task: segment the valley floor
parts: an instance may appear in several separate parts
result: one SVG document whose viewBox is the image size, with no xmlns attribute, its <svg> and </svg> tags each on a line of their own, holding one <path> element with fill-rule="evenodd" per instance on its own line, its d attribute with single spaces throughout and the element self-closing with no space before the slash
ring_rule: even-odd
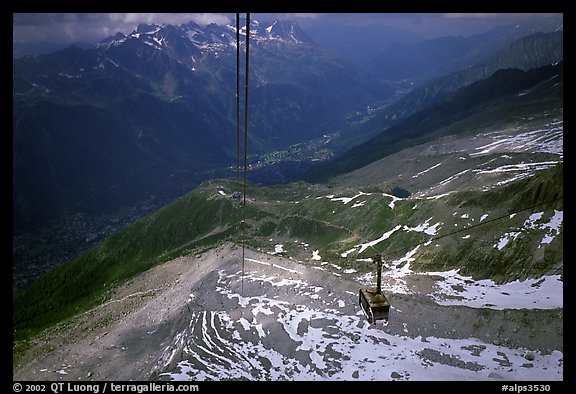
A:
<svg viewBox="0 0 576 394">
<path fill-rule="evenodd" d="M 548 298 L 552 304 L 539 309 L 466 307 L 466 298 L 444 293 L 444 300 L 461 300 L 460 304 L 441 305 L 439 294 L 443 281 L 442 276 L 411 273 L 402 277 L 402 292 L 385 291 L 392 305 L 389 324 L 370 327 L 363 316 L 357 302 L 359 288 L 374 284 L 352 272 L 339 272 L 328 264 L 300 263 L 278 255 L 247 250 L 242 280 L 242 248 L 236 245 L 225 244 L 202 255 L 181 257 L 145 272 L 114 292 L 108 302 L 45 332 L 33 340 L 30 349 L 13 365 L 13 380 L 37 380 L 317 380 L 364 381 L 383 380 L 500 380 L 563 381 L 563 310 L 561 294 L 555 301 L 549 290 L 542 289 L 542 298 Z M 391 289 L 398 277 L 384 271 L 382 287 Z"/>
</svg>

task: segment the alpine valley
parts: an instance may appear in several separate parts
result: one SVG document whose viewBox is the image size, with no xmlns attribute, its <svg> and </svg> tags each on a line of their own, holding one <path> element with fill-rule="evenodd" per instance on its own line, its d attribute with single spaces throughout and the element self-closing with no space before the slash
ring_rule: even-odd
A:
<svg viewBox="0 0 576 394">
<path fill-rule="evenodd" d="M 503 39 L 465 67 L 456 67 L 479 50 L 451 51 L 451 72 L 412 85 L 364 69 L 315 44 L 295 22 L 251 22 L 249 181 L 246 187 L 236 172 L 236 30 L 232 25 L 141 25 L 130 35 L 117 34 L 89 49 L 69 48 L 41 56 L 27 56 L 14 60 L 14 196 L 15 252 L 13 309 L 13 380 L 38 380 L 343 381 L 563 381 L 563 75 L 562 26 Z M 75 256 L 45 269 L 51 257 L 26 249 L 40 238 L 28 228 L 62 229 L 62 222 L 77 223 L 84 249 L 68 249 Z M 358 303 L 358 291 L 377 282 L 373 255 L 383 256 L 382 289 L 391 304 L 388 324 L 370 326 Z M 99 235 L 87 227 L 88 219 L 98 217 Z M 23 270 L 32 260 L 42 273 Z M 367 64 L 372 68 L 384 60 L 380 54 Z M 69 234 L 59 245 L 78 242 Z M 387 58 L 386 67 L 400 70 Z"/>
<path fill-rule="evenodd" d="M 237 158 L 236 102 L 236 26 L 207 25 L 202 27 L 191 22 L 181 26 L 167 25 L 141 25 L 130 35 L 117 34 L 88 49 L 72 47 L 46 55 L 22 57 L 14 60 L 13 95 L 13 183 L 16 275 L 23 283 L 46 270 L 45 261 L 50 260 L 54 264 L 94 245 L 122 226 L 182 195 L 207 178 L 235 175 Z M 349 62 L 314 44 L 294 22 L 252 22 L 249 113 L 250 117 L 249 150 L 251 159 L 304 142 L 315 140 L 318 148 L 308 154 L 308 159 L 331 155 L 321 147 L 330 137 L 325 135 L 341 126 L 348 116 L 391 97 L 393 90 L 385 83 L 366 78 Z M 278 171 L 252 178 L 265 183 L 285 181 L 294 176 L 293 164 L 278 177 Z M 25 267 L 36 266 L 40 271 L 21 275 Z M 245 26 L 241 33 L 244 47 Z M 55 239 L 60 246 L 52 248 Z"/>
</svg>

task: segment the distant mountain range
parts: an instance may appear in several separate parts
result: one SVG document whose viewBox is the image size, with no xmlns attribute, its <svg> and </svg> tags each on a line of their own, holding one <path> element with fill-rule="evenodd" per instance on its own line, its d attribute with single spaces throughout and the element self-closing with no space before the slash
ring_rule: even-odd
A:
<svg viewBox="0 0 576 394">
<path fill-rule="evenodd" d="M 393 120 L 401 119 L 418 112 L 426 107 L 439 101 L 455 90 L 479 80 L 487 78 L 499 69 L 514 68 L 526 71 L 535 68 L 550 64 L 555 64 L 563 60 L 563 31 L 556 31 L 548 33 L 539 32 L 521 38 L 504 47 L 482 62 L 433 79 L 422 84 L 406 95 L 389 106 L 379 115 L 388 120 Z"/>
<path fill-rule="evenodd" d="M 235 110 L 236 64 L 235 27 L 215 25 L 201 26 L 191 22 L 180 26 L 143 24 L 130 34 L 116 34 L 89 48 L 71 47 L 45 55 L 17 58 L 13 62 L 13 226 L 15 233 L 13 251 L 14 278 L 34 267 L 22 284 L 56 264 L 78 255 L 129 223 L 188 192 L 204 180 L 219 177 L 233 177 L 236 173 L 236 127 Z M 269 183 L 290 181 L 311 165 L 356 148 L 339 159 L 309 172 L 306 179 L 318 179 L 357 168 L 411 143 L 408 137 L 431 138 L 445 122 L 464 116 L 460 106 L 469 104 L 469 112 L 480 107 L 465 101 L 433 107 L 464 86 L 488 77 L 503 66 L 524 69 L 562 61 L 562 32 L 530 34 L 499 50 L 487 61 L 441 77 L 408 92 L 360 70 L 358 66 L 317 45 L 294 21 L 251 21 L 249 131 L 250 177 L 259 172 Z M 495 93 L 504 95 L 497 83 L 509 82 L 506 77 L 497 81 Z M 508 76 L 513 80 L 521 74 L 511 71 Z M 257 171 L 264 161 L 274 163 Z M 476 38 L 478 45 L 486 46 L 484 39 Z M 244 47 L 245 26 L 240 31 Z"/>
<path fill-rule="evenodd" d="M 16 228 L 42 225 L 59 218 L 79 212 L 101 214 L 134 205 L 153 196 L 164 200 L 174 198 L 189 190 L 208 176 L 206 172 L 215 168 L 233 166 L 236 162 L 235 90 L 236 45 L 235 27 L 211 24 L 203 27 L 192 22 L 182 25 L 141 25 L 129 36 L 119 33 L 88 49 L 72 47 L 46 55 L 25 57 L 14 60 L 13 129 L 14 224 Z M 278 21 L 271 23 L 252 21 L 251 31 L 250 108 L 250 154 L 261 153 L 320 136 L 340 124 L 347 114 L 393 94 L 390 88 L 364 79 L 351 64 L 314 44 L 296 23 Z"/>
</svg>

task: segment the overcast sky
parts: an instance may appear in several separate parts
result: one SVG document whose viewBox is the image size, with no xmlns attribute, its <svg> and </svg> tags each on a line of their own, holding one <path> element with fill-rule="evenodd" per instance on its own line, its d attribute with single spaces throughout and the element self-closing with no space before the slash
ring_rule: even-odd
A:
<svg viewBox="0 0 576 394">
<path fill-rule="evenodd" d="M 235 14 L 215 13 L 13 13 L 13 42 L 17 44 L 35 42 L 51 42 L 60 44 L 79 43 L 94 43 L 119 32 L 129 34 L 141 23 L 167 23 L 179 25 L 192 20 L 199 24 L 215 23 L 219 24 L 234 23 Z M 468 35 L 486 31 L 498 24 L 521 23 L 527 19 L 541 14 L 519 13 L 354 13 L 310 13 L 304 14 L 293 13 L 289 14 L 252 14 L 252 19 L 268 20 L 281 19 L 297 20 L 304 29 L 311 24 L 328 23 L 352 25 L 383 25 L 405 29 L 428 38 L 449 35 Z"/>
</svg>

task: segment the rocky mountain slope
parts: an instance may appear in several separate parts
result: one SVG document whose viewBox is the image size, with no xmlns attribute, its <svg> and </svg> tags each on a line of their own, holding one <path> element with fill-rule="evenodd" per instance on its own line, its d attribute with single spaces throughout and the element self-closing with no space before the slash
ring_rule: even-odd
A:
<svg viewBox="0 0 576 394">
<path fill-rule="evenodd" d="M 383 279 L 386 292 L 393 306 L 388 326 L 370 326 L 360 312 L 357 301 L 359 287 L 373 284 L 373 279 L 357 270 L 365 262 L 348 269 L 319 261 L 303 264 L 290 258 L 251 250 L 246 251 L 246 263 L 242 265 L 242 250 L 238 245 L 225 244 L 200 254 L 180 257 L 142 273 L 111 293 L 108 301 L 44 332 L 33 340 L 26 355 L 14 364 L 14 380 L 87 381 L 167 380 L 214 381 L 441 381 L 535 381 L 547 384 L 563 379 L 562 282 L 552 275 L 541 281 L 516 282 L 501 287 L 489 281 L 479 282 L 452 273 L 444 276 L 440 273 L 416 274 L 408 270 L 387 272 Z"/>
<path fill-rule="evenodd" d="M 15 296 L 14 378 L 35 379 L 318 380 L 563 380 L 563 109 L 532 114 L 515 123 L 502 122 L 492 129 L 482 127 L 417 145 L 324 185 L 300 183 L 265 187 L 248 186 L 246 212 L 239 198 L 242 184 L 232 179 L 207 182 L 176 202 L 135 223 L 76 260 L 63 264 Z M 378 252 L 384 255 L 383 288 L 393 307 L 387 326 L 368 326 L 358 305 L 358 288 L 375 284 L 374 268 L 368 257 Z M 398 186 L 410 194 L 407 198 L 391 194 Z M 133 368 L 117 368 L 129 359 Z M 242 260 L 242 242 L 247 253 Z"/>
</svg>

